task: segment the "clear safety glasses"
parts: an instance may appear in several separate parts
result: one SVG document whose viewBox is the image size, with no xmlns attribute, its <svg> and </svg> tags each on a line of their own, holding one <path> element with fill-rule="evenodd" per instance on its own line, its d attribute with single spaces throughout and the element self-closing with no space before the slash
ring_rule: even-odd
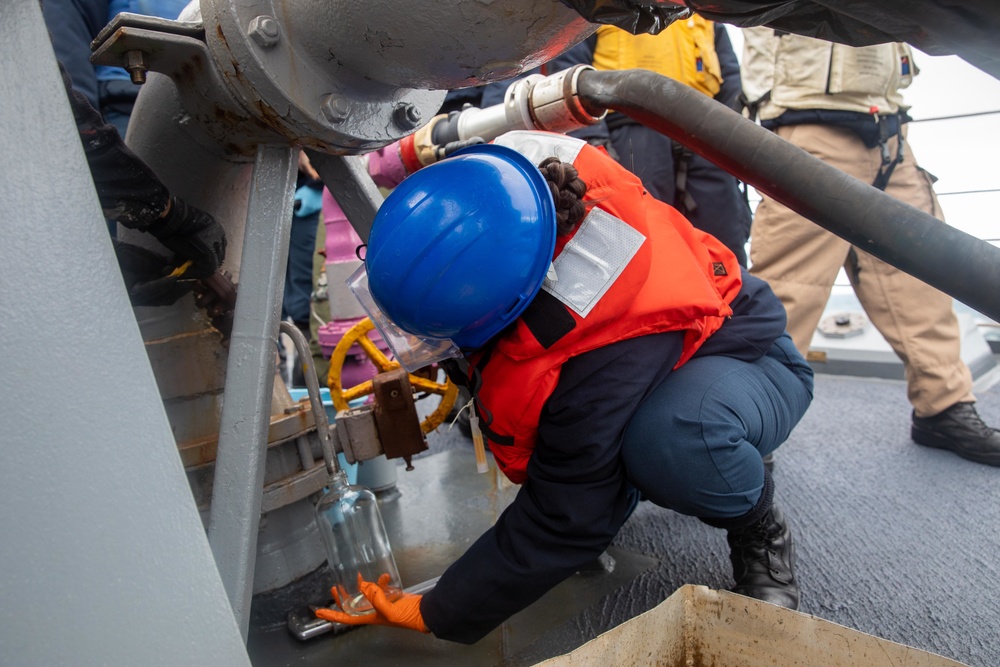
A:
<svg viewBox="0 0 1000 667">
<path fill-rule="evenodd" d="M 358 300 L 401 366 L 411 373 L 436 362 L 451 358 L 462 358 L 462 352 L 454 342 L 449 339 L 432 338 L 414 335 L 403 330 L 390 319 L 378 306 L 371 295 L 366 267 L 363 263 L 347 280 L 349 288 Z"/>
</svg>

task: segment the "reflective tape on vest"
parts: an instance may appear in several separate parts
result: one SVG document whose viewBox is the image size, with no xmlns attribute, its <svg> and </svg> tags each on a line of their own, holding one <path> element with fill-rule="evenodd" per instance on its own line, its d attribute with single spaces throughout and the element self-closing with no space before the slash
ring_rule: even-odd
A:
<svg viewBox="0 0 1000 667">
<path fill-rule="evenodd" d="M 575 235 L 553 262 L 556 279 L 547 278 L 541 288 L 554 296 L 584 319 L 621 274 L 646 239 L 638 230 L 603 210 L 595 207 L 586 217 Z"/>
</svg>

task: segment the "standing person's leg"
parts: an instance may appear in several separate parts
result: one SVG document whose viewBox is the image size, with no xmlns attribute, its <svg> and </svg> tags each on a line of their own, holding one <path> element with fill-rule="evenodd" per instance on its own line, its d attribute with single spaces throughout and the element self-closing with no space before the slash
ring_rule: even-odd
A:
<svg viewBox="0 0 1000 667">
<path fill-rule="evenodd" d="M 857 276 L 851 279 L 869 317 L 904 363 L 909 399 L 913 407 L 910 437 L 918 444 L 952 451 L 966 459 L 1000 467 L 1000 431 L 984 423 L 975 407 L 970 370 L 960 357 L 960 339 L 950 298 L 909 275 L 862 252 L 857 252 Z"/>
<path fill-rule="evenodd" d="M 855 292 L 870 320 L 904 364 L 908 397 L 917 415 L 923 417 L 937 414 L 958 402 L 974 402 L 971 374 L 960 353 L 960 331 L 953 311 L 951 298 L 910 275 L 862 251 L 853 254 L 855 268 L 847 270 Z"/>
<path fill-rule="evenodd" d="M 787 329 L 800 353 L 805 355 L 824 311 L 837 275 L 847 259 L 850 248 L 848 243 L 765 195 L 756 209 L 751 230 L 750 272 L 768 282 L 785 307 L 788 317 Z M 854 135 L 848 131 L 816 125 L 797 125 L 779 128 L 777 135 L 819 158 L 832 163 L 843 163 L 848 161 Z"/>
<path fill-rule="evenodd" d="M 319 212 L 305 216 L 293 216 L 282 305 L 282 319 L 290 318 L 295 326 L 309 339 L 310 333 L 310 310 L 311 306 L 313 255 L 319 218 Z M 292 386 L 299 387 L 305 386 L 301 362 L 297 361 L 292 368 L 291 381 Z"/>
<path fill-rule="evenodd" d="M 318 378 L 320 387 L 328 387 L 329 360 L 324 357 L 322 348 L 319 344 L 319 326 L 331 320 L 329 293 L 329 287 L 326 274 L 326 247 L 327 229 L 324 219 L 317 224 L 316 238 L 311 265 L 311 273 L 314 290 L 311 302 L 310 327 L 310 347 L 312 351 L 314 365 Z"/>
<path fill-rule="evenodd" d="M 686 187 L 695 209 L 682 211 L 695 227 L 716 237 L 736 255 L 741 266 L 747 267 L 746 244 L 749 238 L 751 226 L 751 211 L 736 178 L 693 151 L 688 159 Z"/>
<path fill-rule="evenodd" d="M 862 251 L 856 251 L 855 268 L 848 270 L 854 290 L 872 322 L 904 363 L 909 397 L 918 417 L 924 417 L 937 414 L 958 402 L 973 402 L 971 373 L 961 358 L 960 332 L 951 297 L 902 271 Z M 895 167 L 885 191 L 890 195 L 943 220 L 943 214 L 927 174 L 920 169 L 908 145 L 904 142 L 903 161 Z M 858 177 L 874 176 L 882 160 L 878 147 L 869 150 L 869 170 Z M 888 146 L 890 155 L 896 155 L 897 142 L 893 137 Z"/>
<path fill-rule="evenodd" d="M 855 269 L 848 271 L 856 293 L 872 322 L 903 362 L 906 373 L 908 398 L 913 406 L 911 437 L 918 444 L 952 451 L 966 459 L 1000 467 L 1000 431 L 985 424 L 975 408 L 971 372 L 961 357 L 961 334 L 950 297 L 919 280 L 861 251 L 855 251 Z M 896 166 L 886 188 L 887 193 L 943 220 L 943 214 L 934 192 L 931 178 L 919 166 L 908 145 L 904 143 L 903 161 Z M 881 159 L 873 150 L 870 161 L 874 172 Z M 890 155 L 896 155 L 896 142 L 894 138 L 889 144 Z"/>
<path fill-rule="evenodd" d="M 619 163 L 640 178 L 647 191 L 655 198 L 673 206 L 675 195 L 675 174 L 671 139 L 660 133 L 641 125 L 627 123 L 610 130 L 612 145 L 617 154 Z"/>
<path fill-rule="evenodd" d="M 657 199 L 673 206 L 685 214 L 695 227 L 715 236 L 734 252 L 743 267 L 747 264 L 745 245 L 750 231 L 751 214 L 745 199 L 734 177 L 694 152 L 687 161 L 686 190 L 694 204 L 692 211 L 684 209 L 678 199 L 676 164 L 673 141 L 661 133 L 641 125 L 627 124 L 611 130 L 612 145 L 617 154 L 619 163 L 637 175 L 651 195 Z"/>
<path fill-rule="evenodd" d="M 282 316 L 290 318 L 308 336 L 310 299 L 313 286 L 312 275 L 314 250 L 319 219 L 319 212 L 306 216 L 294 216 L 290 238 L 282 307 Z"/>
<path fill-rule="evenodd" d="M 629 479 L 651 502 L 728 530 L 736 592 L 792 608 L 798 608 L 799 591 L 794 576 L 794 543 L 782 513 L 772 506 L 774 484 L 761 459 L 784 442 L 807 408 L 812 398 L 812 371 L 785 334 L 766 355 L 752 364 L 723 356 L 696 357 L 671 374 L 640 406 L 624 434 L 622 451 Z"/>
</svg>

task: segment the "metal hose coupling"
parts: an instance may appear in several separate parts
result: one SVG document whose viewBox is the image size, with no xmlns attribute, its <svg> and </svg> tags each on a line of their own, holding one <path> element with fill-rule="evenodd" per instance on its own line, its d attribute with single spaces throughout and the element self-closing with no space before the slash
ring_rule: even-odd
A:
<svg viewBox="0 0 1000 667">
<path fill-rule="evenodd" d="M 513 99 L 526 110 L 535 129 L 561 133 L 565 133 L 598 123 L 606 116 L 608 109 L 593 106 L 581 99 L 578 93 L 578 80 L 581 73 L 588 70 L 595 71 L 593 66 L 580 64 L 546 77 L 542 77 L 530 83 L 523 102 L 516 90 Z M 512 89 L 521 87 L 516 84 Z M 522 81 L 528 82 L 531 77 Z"/>
<path fill-rule="evenodd" d="M 606 108 L 598 107 L 581 99 L 576 88 L 581 72 L 595 69 L 588 65 L 578 65 L 549 76 L 534 74 L 513 82 L 507 90 L 503 103 L 484 108 L 469 107 L 451 114 L 434 126 L 433 142 L 442 145 L 452 142 L 479 137 L 488 142 L 507 132 L 521 130 L 542 130 L 565 133 L 598 123 L 608 113 Z"/>
</svg>

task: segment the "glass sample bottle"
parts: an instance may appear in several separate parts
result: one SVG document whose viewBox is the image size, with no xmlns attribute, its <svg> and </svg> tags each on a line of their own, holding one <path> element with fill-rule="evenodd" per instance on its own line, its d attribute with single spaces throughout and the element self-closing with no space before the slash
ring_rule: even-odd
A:
<svg viewBox="0 0 1000 667">
<path fill-rule="evenodd" d="M 400 595 L 402 590 L 399 574 L 374 494 L 364 486 L 350 485 L 345 471 L 337 471 L 331 475 L 327 491 L 316 504 L 316 522 L 326 547 L 329 567 L 334 576 L 333 586 L 337 589 L 342 610 L 347 613 L 358 615 L 374 613 L 374 609 L 358 588 L 358 574 L 366 581 L 377 583 L 385 590 L 390 600 Z"/>
</svg>

